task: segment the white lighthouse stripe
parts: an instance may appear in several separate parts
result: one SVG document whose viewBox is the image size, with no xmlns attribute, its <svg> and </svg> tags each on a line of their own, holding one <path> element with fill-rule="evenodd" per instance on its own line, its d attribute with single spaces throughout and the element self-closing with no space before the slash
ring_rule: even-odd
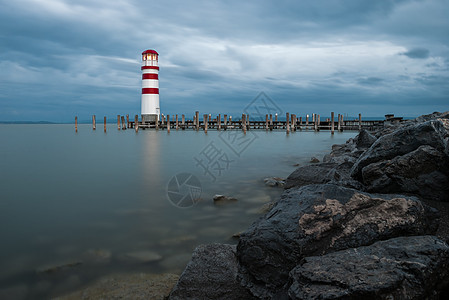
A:
<svg viewBox="0 0 449 300">
<path fill-rule="evenodd" d="M 158 70 L 152 69 L 146 69 L 142 70 L 142 73 L 145 74 L 158 74 L 159 72 Z"/>
<path fill-rule="evenodd" d="M 159 88 L 158 81 L 159 80 L 142 80 L 142 88 Z"/>
<path fill-rule="evenodd" d="M 159 109 L 160 111 L 159 104 L 159 95 L 157 94 L 143 94 L 142 96 L 142 100 L 141 111 L 142 115 L 149 114 L 159 114 Z"/>
</svg>

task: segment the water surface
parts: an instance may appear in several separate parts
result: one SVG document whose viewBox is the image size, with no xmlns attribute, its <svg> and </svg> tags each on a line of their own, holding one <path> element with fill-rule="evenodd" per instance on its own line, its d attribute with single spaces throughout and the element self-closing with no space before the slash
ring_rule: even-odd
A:
<svg viewBox="0 0 449 300">
<path fill-rule="evenodd" d="M 306 165 L 314 155 L 320 159 L 330 151 L 331 144 L 339 144 L 354 136 L 355 132 L 336 133 L 333 137 L 328 131 L 316 133 L 311 131 L 295 132 L 288 135 L 283 132 L 250 131 L 245 135 L 239 131 L 217 132 L 175 131 L 134 130 L 118 131 L 114 125 L 108 126 L 107 133 L 83 124 L 76 134 L 72 125 L 0 125 L 0 236 L 2 243 L 0 250 L 0 296 L 21 299 L 45 298 L 63 294 L 91 283 L 95 279 L 111 273 L 134 272 L 160 273 L 169 272 L 180 273 L 189 259 L 192 251 L 198 244 L 215 242 L 224 243 L 237 243 L 232 235 L 245 229 L 259 216 L 258 209 L 265 203 L 278 198 L 282 190 L 264 186 L 263 178 L 271 176 L 286 177 L 294 170 L 296 164 Z M 170 180 L 179 173 L 190 174 L 198 178 L 201 201 L 190 207 L 176 207 L 167 196 Z M 212 198 L 216 193 L 238 198 L 237 202 L 219 206 L 214 205 Z M 178 193 L 188 193 L 189 189 L 184 186 Z"/>
</svg>

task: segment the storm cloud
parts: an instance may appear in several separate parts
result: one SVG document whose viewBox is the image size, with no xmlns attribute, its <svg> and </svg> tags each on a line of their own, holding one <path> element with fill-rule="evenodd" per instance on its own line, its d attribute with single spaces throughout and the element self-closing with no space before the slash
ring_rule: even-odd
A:
<svg viewBox="0 0 449 300">
<path fill-rule="evenodd" d="M 152 2 L 133 0 L 106 1 L 30 0 L 0 1 L 0 121 L 25 120 L 72 121 L 75 115 L 87 121 L 92 114 L 111 116 L 119 114 L 140 114 L 140 53 L 148 48 L 160 52 L 160 89 L 161 111 L 166 114 L 191 114 L 196 110 L 209 113 L 239 114 L 263 90 L 282 110 L 305 114 L 314 112 L 326 116 L 332 111 L 353 115 L 381 116 L 388 112 L 406 116 L 413 116 L 438 110 L 448 110 L 449 44 L 448 27 L 449 4 L 444 0 L 390 0 L 368 1 L 351 0 L 295 1 L 185 1 L 173 0 Z"/>
</svg>

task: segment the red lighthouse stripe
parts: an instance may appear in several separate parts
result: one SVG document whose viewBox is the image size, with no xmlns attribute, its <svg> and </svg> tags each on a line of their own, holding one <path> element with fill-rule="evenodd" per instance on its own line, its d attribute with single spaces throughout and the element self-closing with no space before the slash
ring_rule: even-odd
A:
<svg viewBox="0 0 449 300">
<path fill-rule="evenodd" d="M 146 74 L 142 74 L 142 79 L 154 79 L 158 80 L 158 74 L 144 73 Z"/>
<path fill-rule="evenodd" d="M 142 94 L 159 94 L 159 89 L 157 88 L 142 88 Z"/>
<path fill-rule="evenodd" d="M 152 69 L 159 70 L 159 67 L 157 66 L 143 66 L 142 65 L 141 70 L 148 69 Z"/>
</svg>

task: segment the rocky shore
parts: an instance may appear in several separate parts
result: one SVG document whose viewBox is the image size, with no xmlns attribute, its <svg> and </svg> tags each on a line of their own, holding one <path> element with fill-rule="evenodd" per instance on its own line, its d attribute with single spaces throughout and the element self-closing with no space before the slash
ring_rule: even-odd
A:
<svg viewBox="0 0 449 300">
<path fill-rule="evenodd" d="M 372 133 L 363 131 L 342 145 L 334 145 L 331 152 L 320 162 L 298 167 L 282 184 L 285 190 L 279 200 L 274 203 L 268 211 L 241 234 L 237 246 L 223 244 L 201 245 L 196 248 L 190 261 L 170 294 L 169 299 L 408 299 L 443 299 L 449 295 L 449 237 L 447 207 L 449 199 L 449 112 L 427 115 L 397 124 L 386 124 L 383 130 Z"/>
</svg>

